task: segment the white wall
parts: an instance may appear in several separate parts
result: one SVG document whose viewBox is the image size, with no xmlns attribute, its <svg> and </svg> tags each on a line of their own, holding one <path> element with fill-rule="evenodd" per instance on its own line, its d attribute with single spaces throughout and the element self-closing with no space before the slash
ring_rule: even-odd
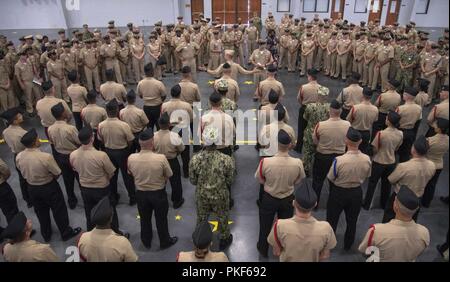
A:
<svg viewBox="0 0 450 282">
<path fill-rule="evenodd" d="M 0 29 L 50 29 L 65 28 L 67 27 L 60 0 L 0 0 Z"/>
<path fill-rule="evenodd" d="M 344 18 L 357 25 L 362 21 L 368 22 L 368 17 L 369 15 L 368 8 L 366 13 L 355 13 L 355 4 L 356 0 L 346 0 L 345 3 L 344 14 Z M 367 0 L 367 3 L 369 3 L 369 0 Z"/>
<path fill-rule="evenodd" d="M 429 6 L 427 14 L 416 14 L 416 7 L 419 1 L 415 1 L 414 9 L 411 16 L 411 20 L 416 22 L 416 26 L 421 27 L 449 27 L 449 0 L 430 0 Z"/>
<path fill-rule="evenodd" d="M 411 18 L 412 14 L 415 4 L 415 0 L 405 0 L 401 2 L 401 7 L 399 16 L 398 21 L 400 25 L 405 25 L 409 23 Z"/>
<path fill-rule="evenodd" d="M 85 23 L 92 27 L 102 27 L 107 26 L 108 21 L 115 19 L 115 26 L 125 26 L 130 22 L 140 26 L 151 26 L 158 21 L 162 20 L 164 24 L 175 22 L 177 15 L 175 13 L 178 9 L 176 0 L 126 0 L 80 0 L 80 11 L 66 11 L 67 22 L 70 27 L 80 27 Z"/>
</svg>

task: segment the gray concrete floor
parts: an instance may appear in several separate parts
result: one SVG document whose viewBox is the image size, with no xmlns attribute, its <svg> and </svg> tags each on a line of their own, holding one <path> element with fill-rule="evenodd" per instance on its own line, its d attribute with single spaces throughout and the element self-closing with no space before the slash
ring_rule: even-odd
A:
<svg viewBox="0 0 450 282">
<path fill-rule="evenodd" d="M 238 174 L 232 189 L 235 206 L 231 212 L 231 230 L 234 237 L 233 244 L 226 252 L 231 261 L 240 262 L 267 261 L 278 261 L 274 256 L 267 259 L 260 257 L 256 249 L 259 228 L 258 209 L 255 202 L 258 196 L 259 185 L 253 176 L 259 160 L 258 154 L 252 145 L 241 145 L 235 156 Z M 140 261 L 174 261 L 178 252 L 192 249 L 191 235 L 194 229 L 196 220 L 196 213 L 194 199 L 194 186 L 186 179 L 182 179 L 185 203 L 180 210 L 169 209 L 169 229 L 172 236 L 179 236 L 179 242 L 168 250 L 160 251 L 155 226 L 153 246 L 151 250 L 145 249 L 140 240 L 140 226 L 137 217 L 137 208 L 128 206 L 126 191 L 122 181 L 119 176 L 119 191 L 122 197 L 117 209 L 121 228 L 131 234 L 130 240 L 138 255 Z M 449 219 L 448 207 L 438 200 L 439 196 L 448 196 L 448 153 L 445 158 L 445 166 L 437 186 L 435 198 L 430 209 L 422 209 L 418 222 L 424 225 L 429 229 L 431 237 L 431 245 L 418 260 L 423 261 L 440 261 L 435 246 L 445 241 L 445 237 L 448 229 Z M 359 218 L 355 244 L 352 250 L 348 252 L 343 251 L 343 236 L 345 228 L 345 220 L 342 215 L 337 232 L 338 246 L 332 251 L 330 261 L 365 261 L 356 249 L 370 225 L 381 221 L 383 212 L 376 204 L 370 211 L 362 210 Z M 298 105 L 296 98 L 299 86 L 306 83 L 306 78 L 299 78 L 297 74 L 289 74 L 282 70 L 277 77 L 283 82 L 287 94 L 283 101 L 291 117 L 290 125 L 297 129 Z M 33 222 L 36 229 L 39 230 L 39 224 L 33 210 L 28 208 L 22 199 L 18 183 L 18 177 L 13 165 L 13 156 L 6 144 L 0 144 L 0 155 L 11 168 L 12 175 L 8 182 L 13 188 L 18 199 L 19 206 Z M 252 80 L 252 76 L 239 76 L 239 83 L 242 95 L 239 102 L 240 110 L 255 109 L 258 105 L 252 101 L 254 86 L 243 83 Z M 62 261 L 67 259 L 66 247 L 76 245 L 75 240 L 61 242 L 55 224 L 53 229 L 55 233 L 50 244 Z M 75 189 L 80 203 L 75 210 L 69 210 L 70 221 L 72 226 L 80 226 L 85 229 L 85 217 L 79 189 Z M 200 73 L 198 83 L 201 89 L 203 109 L 205 109 L 208 97 L 212 90 L 207 82 L 213 78 L 205 73 Z M 330 88 L 330 99 L 335 98 L 343 87 L 345 83 L 320 76 L 318 82 Z M 325 220 L 325 207 L 328 196 L 328 186 L 323 189 L 324 195 L 319 205 L 320 209 L 313 215 L 320 220 Z M 42 127 L 37 119 L 32 119 L 25 122 L 24 127 L 28 129 L 33 127 L 37 129 L 41 138 L 46 138 Z M 180 80 L 180 76 L 168 75 L 164 80 L 165 85 L 169 89 Z M 48 144 L 43 144 L 42 149 L 47 152 L 51 152 Z M 427 126 L 423 123 L 420 129 L 421 134 L 425 132 Z M 213 248 L 218 248 L 218 239 L 216 235 Z M 43 241 L 39 231 L 34 239 Z M 5 225 L 5 219 L 1 213 L 0 224 Z M 170 194 L 170 184 L 166 187 Z M 176 216 L 181 216 L 181 220 L 176 220 Z M 302 157 L 293 152 L 293 156 Z M 425 109 L 425 116 L 430 109 Z M 61 178 L 59 183 L 64 187 Z M 378 190 L 374 196 L 378 198 Z M 142 106 L 142 100 L 137 103 Z M 103 105 L 103 100 L 98 102 Z M 379 202 L 374 198 L 374 203 Z"/>
</svg>

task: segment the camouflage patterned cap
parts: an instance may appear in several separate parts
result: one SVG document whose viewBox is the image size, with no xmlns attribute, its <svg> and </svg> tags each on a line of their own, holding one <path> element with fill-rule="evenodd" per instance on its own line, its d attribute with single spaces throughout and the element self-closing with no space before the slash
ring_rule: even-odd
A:
<svg viewBox="0 0 450 282">
<path fill-rule="evenodd" d="M 329 88 L 322 86 L 321 85 L 318 89 L 318 95 L 323 96 L 328 96 L 330 91 L 329 92 Z"/>
<path fill-rule="evenodd" d="M 203 131 L 202 135 L 202 139 L 204 143 L 205 144 L 203 145 L 210 146 L 218 142 L 219 140 L 219 132 L 218 128 L 214 127 L 208 127 Z"/>
<path fill-rule="evenodd" d="M 223 79 L 219 81 L 218 81 L 217 85 L 217 89 L 220 91 L 228 91 L 228 81 Z"/>
</svg>

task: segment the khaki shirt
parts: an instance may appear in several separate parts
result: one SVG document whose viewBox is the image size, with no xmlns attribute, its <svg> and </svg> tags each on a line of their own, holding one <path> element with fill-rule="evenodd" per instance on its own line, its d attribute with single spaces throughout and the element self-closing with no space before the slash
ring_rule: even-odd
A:
<svg viewBox="0 0 450 282">
<path fill-rule="evenodd" d="M 56 151 L 61 154 L 69 154 L 78 148 L 80 144 L 78 137 L 78 130 L 72 125 L 68 124 L 64 121 L 57 121 L 48 128 L 49 141 L 54 145 Z"/>
<path fill-rule="evenodd" d="M 420 91 L 416 96 L 414 100 L 414 102 L 423 108 L 429 104 L 429 95 L 425 92 Z"/>
<path fill-rule="evenodd" d="M 272 61 L 272 55 L 270 51 L 266 49 L 262 50 L 262 51 L 258 49 L 254 50 L 249 59 L 249 61 L 253 62 L 255 65 L 259 64 L 263 66 L 265 66 Z"/>
<path fill-rule="evenodd" d="M 197 258 L 195 255 L 195 251 L 190 251 L 192 252 L 180 252 L 177 257 L 177 262 L 229 262 L 229 260 L 225 253 L 221 252 L 213 252 L 209 251 L 204 258 Z"/>
<path fill-rule="evenodd" d="M 379 131 L 372 142 L 374 152 L 373 161 L 380 164 L 394 164 L 396 161 L 395 154 L 403 142 L 403 132 L 393 127 L 389 127 L 384 130 Z"/>
<path fill-rule="evenodd" d="M 95 104 L 89 104 L 81 110 L 81 117 L 85 123 L 90 125 L 92 129 L 97 129 L 98 125 L 98 124 L 107 119 L 107 114 L 105 109 Z"/>
<path fill-rule="evenodd" d="M 206 128 L 211 127 L 219 129 L 219 140 L 216 145 L 217 148 L 220 149 L 233 145 L 233 138 L 235 134 L 235 125 L 231 116 L 221 111 L 216 109 L 212 109 L 205 114 L 201 118 L 201 123 L 199 129 L 199 136 L 202 136 L 202 133 Z"/>
<path fill-rule="evenodd" d="M 71 72 L 69 71 L 77 70 L 78 65 L 77 60 L 76 53 L 71 51 L 68 53 L 65 52 L 60 55 L 60 59 L 63 63 L 64 68 L 66 72 Z"/>
<path fill-rule="evenodd" d="M 336 157 L 328 173 L 327 178 L 337 186 L 343 188 L 353 188 L 360 187 L 365 180 L 371 175 L 371 161 L 368 155 L 364 154 L 360 151 L 349 151 L 341 156 Z"/>
<path fill-rule="evenodd" d="M 416 223 L 412 220 L 408 222 L 394 219 L 389 222 L 384 224 L 375 224 L 369 229 L 359 247 L 360 252 L 365 253 L 369 243 L 369 238 L 372 238 L 371 245 L 378 248 L 380 262 L 414 262 L 418 256 L 422 254 L 425 249 L 430 245 L 430 235 L 428 229 L 421 225 Z"/>
<path fill-rule="evenodd" d="M 324 154 L 344 154 L 346 148 L 345 141 L 346 135 L 349 127 L 351 126 L 349 122 L 339 119 L 330 119 L 320 122 L 316 126 L 313 135 L 313 141 L 317 146 L 317 152 Z"/>
<path fill-rule="evenodd" d="M 422 197 L 425 187 L 430 179 L 435 175 L 436 168 L 435 164 L 431 161 L 423 157 L 424 158 L 413 158 L 409 161 L 398 164 L 395 170 L 389 175 L 388 179 L 392 185 L 395 185 L 395 192 L 397 193 L 399 189 L 402 185 L 405 185 L 411 189 L 418 197 Z"/>
<path fill-rule="evenodd" d="M 267 239 L 269 244 L 273 246 L 277 244 L 281 247 L 280 262 L 318 262 L 320 257 L 321 252 L 333 249 L 337 243 L 334 232 L 329 223 L 325 221 L 319 221 L 312 216 L 306 219 L 301 219 L 295 216 L 289 219 L 281 219 L 277 220 Z"/>
<path fill-rule="evenodd" d="M 433 108 L 430 112 L 427 118 L 429 124 L 431 125 L 435 122 L 436 118 L 443 118 L 448 120 L 449 118 L 449 102 L 448 98 L 437 105 L 433 107 Z"/>
<path fill-rule="evenodd" d="M 28 184 L 37 186 L 40 185 L 44 185 L 49 183 L 59 176 L 61 174 L 61 170 L 54 159 L 52 155 L 41 151 L 37 148 L 29 149 L 31 148 L 27 148 L 18 154 L 16 158 L 16 163 L 17 167 L 21 172 L 23 176 L 26 180 Z"/>
<path fill-rule="evenodd" d="M 110 61 L 116 59 L 117 54 L 118 50 L 118 45 L 112 42 L 109 44 L 104 43 L 100 48 L 100 55 L 105 58 L 105 60 Z"/>
<path fill-rule="evenodd" d="M 230 66 L 231 73 L 230 76 L 233 79 L 237 81 L 238 79 L 238 74 L 253 74 L 253 71 L 248 71 L 238 64 L 233 62 L 234 61 L 227 61 L 227 62 Z M 223 67 L 224 64 L 221 64 L 217 69 L 213 70 L 208 70 L 208 73 L 216 77 L 222 75 Z"/>
<path fill-rule="evenodd" d="M 3 137 L 5 141 L 11 150 L 14 154 L 17 154 L 25 149 L 23 145 L 20 141 L 23 136 L 27 131 L 22 128 L 22 127 L 15 125 L 9 125 L 3 132 Z"/>
<path fill-rule="evenodd" d="M 201 96 L 199 88 L 197 84 L 192 82 L 189 80 L 181 80 L 179 84 L 181 88 L 181 92 L 180 99 L 185 102 L 189 103 L 191 106 L 195 102 L 200 102 L 201 100 Z"/>
<path fill-rule="evenodd" d="M 80 238 L 78 244 L 78 248 L 80 252 L 80 256 L 88 262 L 136 262 L 138 258 L 129 240 L 124 237 L 117 234 L 110 229 L 100 229 L 94 228 L 92 231 L 83 233 Z"/>
<path fill-rule="evenodd" d="M 297 141 L 296 133 L 293 128 L 289 125 L 282 121 L 277 121 L 264 126 L 261 130 L 259 137 L 259 143 L 261 144 L 261 148 L 260 154 L 266 156 L 274 156 L 278 151 L 278 144 L 277 137 L 279 130 L 283 129 L 287 132 L 291 139 L 291 145 L 295 145 Z M 273 147 L 271 142 L 276 143 Z"/>
<path fill-rule="evenodd" d="M 376 106 L 379 108 L 379 112 L 382 113 L 386 114 L 390 111 L 395 111 L 398 106 L 400 105 L 401 101 L 401 97 L 399 93 L 394 90 L 390 90 L 380 94 L 375 103 L 375 107 Z"/>
<path fill-rule="evenodd" d="M 54 60 L 49 59 L 46 65 L 50 78 L 60 80 L 62 76 L 63 78 L 65 75 L 65 73 L 62 61 L 61 60 L 57 60 L 53 61 Z M 56 74 L 58 77 L 53 76 L 53 74 Z"/>
<path fill-rule="evenodd" d="M 198 49 L 200 49 L 200 47 L 197 43 L 193 42 L 188 43 L 184 42 L 182 42 L 176 49 L 175 51 L 179 54 L 182 61 L 187 61 L 195 59 L 195 56 Z"/>
<path fill-rule="evenodd" d="M 4 246 L 3 253 L 4 257 L 7 262 L 55 262 L 59 261 L 59 260 L 55 253 L 48 244 L 42 244 L 36 241 L 32 240 L 25 241 L 13 244 L 9 243 Z"/>
<path fill-rule="evenodd" d="M 97 66 L 98 62 L 98 53 L 97 49 L 92 48 L 88 49 L 87 48 L 83 48 L 80 53 L 80 57 L 85 66 L 86 66 L 91 69 L 93 69 Z"/>
<path fill-rule="evenodd" d="M 345 88 L 344 88 L 337 98 L 336 100 L 342 103 L 343 103 L 343 108 L 348 110 L 352 108 L 352 106 L 356 105 L 362 102 L 363 98 L 363 88 L 357 84 L 353 84 L 349 86 Z"/>
<path fill-rule="evenodd" d="M 37 100 L 36 109 L 38 114 L 41 120 L 41 123 L 43 127 L 48 127 L 50 126 L 56 121 L 54 117 L 51 112 L 51 108 L 56 105 L 60 103 L 62 103 L 64 107 L 67 112 L 71 113 L 71 111 L 69 107 L 65 101 L 61 99 L 57 98 L 53 96 L 46 96 L 38 101 Z"/>
<path fill-rule="evenodd" d="M 273 104 L 269 103 L 261 107 L 259 114 L 259 119 L 257 119 L 261 122 L 264 122 L 264 120 L 266 124 L 269 124 L 270 122 L 270 116 L 272 111 L 275 111 L 275 106 L 276 108 L 277 104 Z M 285 117 L 283 120 L 283 122 L 287 124 L 289 121 L 289 115 L 287 110 L 286 107 L 283 106 L 286 112 Z M 274 116 L 275 120 L 277 120 L 277 116 L 275 114 Z"/>
<path fill-rule="evenodd" d="M 119 114 L 120 120 L 121 120 L 127 123 L 130 127 L 133 133 L 138 133 L 144 130 L 149 122 L 149 121 L 144 111 L 133 105 L 128 104 L 125 108 L 121 110 Z"/>
<path fill-rule="evenodd" d="M 7 181 L 11 174 L 10 170 L 7 164 L 0 158 L 0 184 L 2 184 Z"/>
<path fill-rule="evenodd" d="M 211 53 L 221 54 L 223 51 L 224 47 L 221 39 L 211 39 L 211 40 L 209 44 L 209 49 Z"/>
<path fill-rule="evenodd" d="M 170 117 L 170 122 L 172 125 L 187 126 L 189 125 L 189 122 L 193 120 L 193 112 L 192 108 L 190 104 L 179 99 L 171 99 L 171 100 L 162 104 L 161 111 L 162 113 L 167 112 Z M 172 115 L 175 111 L 177 113 L 173 115 Z M 189 120 L 186 119 L 189 118 Z"/>
<path fill-rule="evenodd" d="M 14 68 L 14 72 L 16 76 L 17 77 L 24 82 L 32 82 L 33 79 L 35 75 L 34 76 L 34 71 L 32 63 L 28 59 L 25 61 L 19 60 L 16 64 Z"/>
<path fill-rule="evenodd" d="M 214 89 L 218 90 L 218 85 L 219 81 L 224 80 L 226 80 L 228 83 L 228 92 L 226 93 L 226 97 L 231 100 L 237 103 L 239 99 L 240 93 L 239 85 L 238 85 L 237 81 L 236 81 L 230 77 L 223 77 L 219 79 L 217 79 L 214 83 Z"/>
<path fill-rule="evenodd" d="M 72 102 L 72 111 L 75 112 L 81 112 L 81 111 L 87 104 L 87 94 L 88 92 L 86 88 L 78 84 L 71 84 L 67 89 L 67 93 L 69 96 Z"/>
<path fill-rule="evenodd" d="M 154 136 L 154 140 L 155 152 L 159 154 L 163 154 L 168 159 L 173 159 L 177 157 L 177 155 L 184 151 L 185 147 L 181 138 L 177 133 L 172 132 L 169 130 L 161 130 L 156 132 Z"/>
<path fill-rule="evenodd" d="M 127 91 L 123 84 L 121 84 L 111 81 L 107 81 L 109 82 L 103 83 L 100 87 L 100 93 L 105 101 L 107 103 L 113 99 L 115 98 L 119 104 L 123 104 L 125 102 L 126 98 Z"/>
<path fill-rule="evenodd" d="M 444 165 L 444 161 L 443 158 L 449 148 L 449 136 L 445 134 L 437 134 L 429 138 L 427 138 L 430 147 L 427 154 L 427 158 L 432 161 L 435 165 L 437 170 L 439 169 L 443 169 Z"/>
<path fill-rule="evenodd" d="M 255 178 L 264 181 L 264 191 L 271 195 L 273 198 L 283 199 L 292 195 L 294 191 L 294 185 L 300 183 L 305 177 L 304 167 L 302 161 L 298 158 L 293 158 L 286 152 L 278 152 L 275 156 L 262 159 L 259 164 L 255 174 Z"/>
<path fill-rule="evenodd" d="M 114 173 L 116 169 L 109 158 L 105 152 L 96 150 L 94 147 L 88 147 L 82 146 L 70 154 L 70 163 L 73 168 L 79 175 L 80 185 L 85 188 L 107 188 Z"/>
<path fill-rule="evenodd" d="M 422 118 L 422 108 L 414 102 L 412 100 L 411 102 L 407 102 L 403 105 L 399 106 L 396 111 L 400 116 L 401 117 L 400 122 L 400 128 L 403 129 L 413 129 L 417 121 L 421 120 Z"/>
<path fill-rule="evenodd" d="M 260 82 L 259 87 L 259 92 L 262 106 L 263 105 L 265 105 L 269 103 L 269 99 L 268 98 L 271 89 L 273 89 L 279 96 L 281 102 L 281 98 L 285 95 L 285 91 L 282 83 L 273 78 L 268 78 Z"/>
<path fill-rule="evenodd" d="M 142 191 L 155 191 L 159 190 L 164 189 L 167 181 L 173 174 L 169 164 L 166 157 L 162 154 L 158 154 L 154 152 L 146 150 L 139 151 L 141 152 L 130 155 L 128 159 L 128 171 L 134 178 L 136 189 Z"/>
<path fill-rule="evenodd" d="M 245 29 L 245 33 L 249 41 L 256 41 L 258 39 L 258 35 L 259 33 L 256 27 L 254 26 L 250 26 Z"/>
<path fill-rule="evenodd" d="M 369 102 L 364 102 L 353 106 L 346 119 L 351 123 L 353 128 L 357 130 L 363 131 L 367 131 L 372 129 L 373 124 L 378 118 L 378 108 L 373 105 Z"/>
<path fill-rule="evenodd" d="M 376 56 L 377 62 L 381 63 L 382 62 L 388 59 L 393 59 L 395 54 L 395 51 L 393 46 L 389 45 L 388 46 L 380 45 L 377 49 L 377 54 Z"/>
<path fill-rule="evenodd" d="M 424 57 L 421 63 L 425 72 L 429 72 L 432 71 L 437 68 L 440 68 L 442 63 L 441 55 L 437 54 L 431 54 L 429 55 Z"/>
<path fill-rule="evenodd" d="M 302 106 L 308 105 L 308 104 L 312 103 L 316 103 L 318 100 L 318 92 L 320 86 L 322 86 L 315 81 L 313 81 L 306 84 L 302 85 L 298 96 L 297 99 Z"/>
<path fill-rule="evenodd" d="M 101 122 L 98 126 L 98 139 L 103 142 L 106 148 L 111 149 L 123 149 L 128 147 L 129 143 L 133 141 L 135 138 L 133 134 L 129 125 L 125 122 L 121 121 L 117 118 L 107 118 L 106 120 Z"/>
<path fill-rule="evenodd" d="M 166 88 L 162 82 L 152 77 L 147 77 L 140 81 L 137 86 L 137 92 L 140 97 L 144 100 L 144 106 L 157 106 L 161 105 L 163 101 L 163 97 L 166 97 Z"/>
</svg>

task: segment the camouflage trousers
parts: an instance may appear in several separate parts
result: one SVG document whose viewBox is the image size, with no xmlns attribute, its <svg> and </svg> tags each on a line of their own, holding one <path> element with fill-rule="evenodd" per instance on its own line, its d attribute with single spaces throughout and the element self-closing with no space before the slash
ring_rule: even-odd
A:
<svg viewBox="0 0 450 282">
<path fill-rule="evenodd" d="M 413 71 L 411 70 L 403 70 L 399 69 L 397 72 L 396 78 L 395 79 L 400 82 L 400 86 L 399 89 L 403 90 L 408 86 L 413 86 Z"/>
<path fill-rule="evenodd" d="M 230 229 L 228 224 L 229 220 L 229 192 L 227 187 L 223 187 L 225 188 L 212 195 L 206 195 L 202 193 L 201 188 L 196 188 L 195 198 L 197 213 L 197 224 L 204 221 L 209 219 L 210 215 L 216 215 L 218 222 L 218 229 L 220 233 L 220 239 L 228 239 L 230 235 Z"/>
<path fill-rule="evenodd" d="M 312 128 L 308 126 L 305 130 L 304 134 L 303 155 L 303 161 L 305 172 L 306 172 L 308 176 L 310 176 L 312 171 L 314 156 L 316 152 L 316 147 L 314 143 L 313 142 L 312 135 L 314 128 Z"/>
</svg>

